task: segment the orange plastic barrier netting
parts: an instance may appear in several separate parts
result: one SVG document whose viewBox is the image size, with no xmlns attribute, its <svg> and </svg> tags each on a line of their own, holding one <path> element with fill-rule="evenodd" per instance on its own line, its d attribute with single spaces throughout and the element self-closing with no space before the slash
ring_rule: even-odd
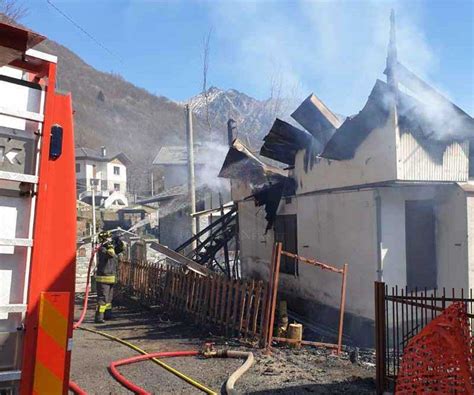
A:
<svg viewBox="0 0 474 395">
<path fill-rule="evenodd" d="M 466 307 L 462 302 L 457 302 L 448 307 L 442 314 L 434 319 L 418 334 L 411 339 L 405 349 L 396 383 L 396 394 L 435 394 L 460 393 L 473 394 L 474 382 L 474 342 L 470 330 Z"/>
</svg>

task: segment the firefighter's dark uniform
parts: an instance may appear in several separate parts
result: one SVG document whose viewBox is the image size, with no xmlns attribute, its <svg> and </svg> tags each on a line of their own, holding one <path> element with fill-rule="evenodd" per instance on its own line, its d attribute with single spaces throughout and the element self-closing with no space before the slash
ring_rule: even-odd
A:
<svg viewBox="0 0 474 395">
<path fill-rule="evenodd" d="M 106 319 L 110 319 L 112 311 L 113 291 L 114 285 L 116 281 L 118 261 L 124 249 L 124 243 L 118 238 L 114 238 L 113 242 L 109 241 L 105 242 L 98 250 L 98 260 L 95 279 L 96 280 L 97 296 L 97 308 L 95 320 L 97 322 L 102 322 Z"/>
</svg>

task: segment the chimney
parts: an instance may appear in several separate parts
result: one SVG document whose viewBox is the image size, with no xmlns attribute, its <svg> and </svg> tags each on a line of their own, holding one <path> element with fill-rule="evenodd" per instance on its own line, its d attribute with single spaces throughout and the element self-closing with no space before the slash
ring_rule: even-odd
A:
<svg viewBox="0 0 474 395">
<path fill-rule="evenodd" d="M 101 146 L 101 155 L 102 157 L 106 157 L 106 148 L 105 146 Z"/>
</svg>

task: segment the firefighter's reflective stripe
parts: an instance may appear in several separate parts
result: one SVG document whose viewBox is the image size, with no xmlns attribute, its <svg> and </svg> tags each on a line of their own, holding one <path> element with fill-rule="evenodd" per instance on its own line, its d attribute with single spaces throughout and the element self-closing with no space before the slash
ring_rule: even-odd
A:
<svg viewBox="0 0 474 395">
<path fill-rule="evenodd" d="M 107 309 L 105 304 L 103 305 L 98 305 L 98 309 L 99 313 L 104 313 Z"/>
<path fill-rule="evenodd" d="M 96 282 L 98 282 L 108 284 L 114 284 L 116 279 L 115 276 L 115 275 L 108 275 L 103 276 L 96 276 L 95 278 Z"/>
</svg>

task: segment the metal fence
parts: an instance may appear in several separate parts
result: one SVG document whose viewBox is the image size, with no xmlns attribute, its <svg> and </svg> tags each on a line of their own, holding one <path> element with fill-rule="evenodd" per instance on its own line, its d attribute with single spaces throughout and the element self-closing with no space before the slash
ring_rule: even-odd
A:
<svg viewBox="0 0 474 395">
<path fill-rule="evenodd" d="M 216 273 L 208 276 L 204 276 L 189 270 L 157 263 L 141 262 L 121 262 L 119 268 L 119 284 L 128 296 L 136 297 L 142 304 L 149 306 L 161 305 L 173 312 L 184 313 L 198 323 L 211 325 L 219 329 L 227 335 L 263 339 L 268 323 L 265 318 L 265 312 L 268 307 L 268 287 L 265 282 L 252 280 L 232 280 Z"/>
<path fill-rule="evenodd" d="M 404 350 L 410 339 L 419 333 L 430 321 L 441 313 L 453 302 L 465 302 L 467 309 L 472 333 L 474 326 L 474 302 L 472 289 L 468 291 L 461 289 L 420 290 L 386 286 L 384 282 L 375 282 L 376 360 L 376 371 L 377 393 L 381 394 L 386 390 L 393 390 L 394 388 Z"/>
</svg>

